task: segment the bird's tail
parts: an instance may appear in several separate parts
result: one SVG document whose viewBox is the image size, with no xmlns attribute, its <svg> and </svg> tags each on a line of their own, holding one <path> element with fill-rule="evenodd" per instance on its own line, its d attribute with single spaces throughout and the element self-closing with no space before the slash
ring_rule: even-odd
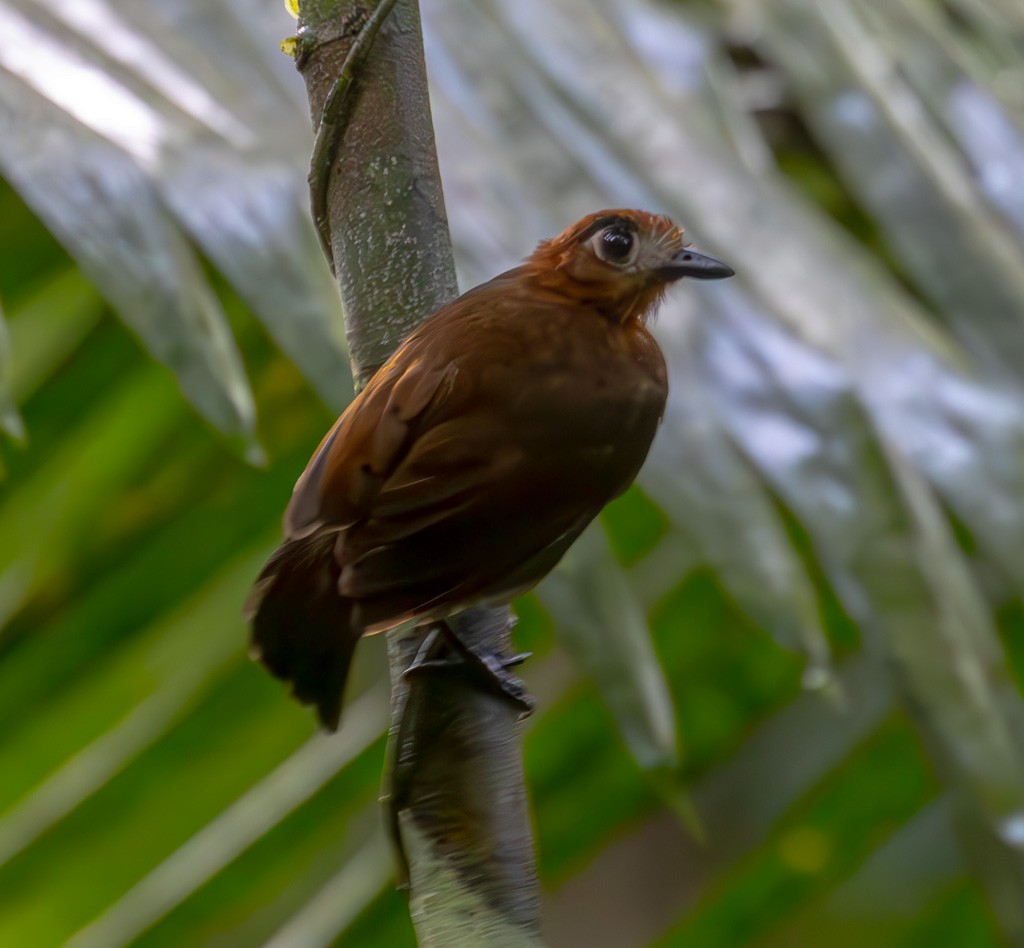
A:
<svg viewBox="0 0 1024 948">
<path fill-rule="evenodd" d="M 339 595 L 337 585 L 340 570 L 333 557 L 334 536 L 321 534 L 298 540 L 287 541 L 277 549 L 260 574 L 246 603 L 245 614 L 252 622 L 250 654 L 277 677 L 291 683 L 294 696 L 303 703 L 315 705 L 322 725 L 335 731 L 339 724 L 345 683 L 361 630 L 351 628 L 352 601 Z"/>
</svg>

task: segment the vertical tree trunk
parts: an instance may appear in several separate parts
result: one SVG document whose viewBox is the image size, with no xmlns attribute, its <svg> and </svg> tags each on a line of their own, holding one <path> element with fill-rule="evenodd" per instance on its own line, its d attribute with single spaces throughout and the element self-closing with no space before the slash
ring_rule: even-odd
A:
<svg viewBox="0 0 1024 948">
<path fill-rule="evenodd" d="M 365 382 L 413 326 L 457 293 L 434 144 L 425 76 L 418 6 L 415 0 L 382 0 L 375 8 L 348 0 L 302 0 L 296 61 L 306 83 L 314 123 L 319 129 L 311 180 L 314 214 L 337 273 L 357 385 Z M 411 911 L 421 944 L 446 947 L 539 945 L 539 901 L 517 726 L 520 711 L 507 700 L 489 693 L 454 668 L 432 668 L 404 675 L 423 639 L 419 633 L 392 633 L 389 643 L 392 689 L 390 820 L 410 887 Z M 511 625 L 508 609 L 474 610 L 456 618 L 460 637 L 469 644 L 498 654 L 508 649 Z"/>
</svg>

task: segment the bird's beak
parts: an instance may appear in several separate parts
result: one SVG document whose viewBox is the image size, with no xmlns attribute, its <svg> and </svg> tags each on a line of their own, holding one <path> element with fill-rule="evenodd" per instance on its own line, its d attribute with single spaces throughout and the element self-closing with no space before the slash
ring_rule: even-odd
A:
<svg viewBox="0 0 1024 948">
<path fill-rule="evenodd" d="M 673 281 L 683 277 L 709 280 L 727 278 L 734 275 L 733 269 L 726 264 L 716 259 L 684 247 L 668 263 L 657 269 L 657 274 L 667 281 Z"/>
</svg>

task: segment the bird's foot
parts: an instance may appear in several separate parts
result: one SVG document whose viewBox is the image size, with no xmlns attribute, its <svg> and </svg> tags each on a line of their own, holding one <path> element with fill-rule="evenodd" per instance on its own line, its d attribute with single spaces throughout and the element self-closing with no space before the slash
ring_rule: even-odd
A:
<svg viewBox="0 0 1024 948">
<path fill-rule="evenodd" d="M 431 627 L 404 675 L 409 677 L 429 671 L 456 671 L 469 674 L 487 690 L 509 700 L 524 714 L 532 713 L 536 701 L 529 693 L 523 680 L 508 670 L 521 664 L 531 657 L 532 653 L 528 652 L 505 656 L 474 648 L 464 642 L 447 624 L 442 622 Z"/>
</svg>

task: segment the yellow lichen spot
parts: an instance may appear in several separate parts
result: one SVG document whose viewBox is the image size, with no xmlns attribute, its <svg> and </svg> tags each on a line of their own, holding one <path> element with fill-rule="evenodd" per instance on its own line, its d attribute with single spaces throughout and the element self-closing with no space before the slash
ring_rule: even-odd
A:
<svg viewBox="0 0 1024 948">
<path fill-rule="evenodd" d="M 284 0 L 284 5 L 286 10 L 293 18 L 297 20 L 299 16 L 299 0 Z"/>
<path fill-rule="evenodd" d="M 298 42 L 298 37 L 294 35 L 286 38 L 279 43 L 281 51 L 293 59 L 296 57 Z"/>
<path fill-rule="evenodd" d="M 828 862 L 831 852 L 831 843 L 826 835 L 814 827 L 805 826 L 792 829 L 779 840 L 779 857 L 786 866 L 794 871 L 806 874 L 813 874 L 821 871 Z"/>
</svg>

